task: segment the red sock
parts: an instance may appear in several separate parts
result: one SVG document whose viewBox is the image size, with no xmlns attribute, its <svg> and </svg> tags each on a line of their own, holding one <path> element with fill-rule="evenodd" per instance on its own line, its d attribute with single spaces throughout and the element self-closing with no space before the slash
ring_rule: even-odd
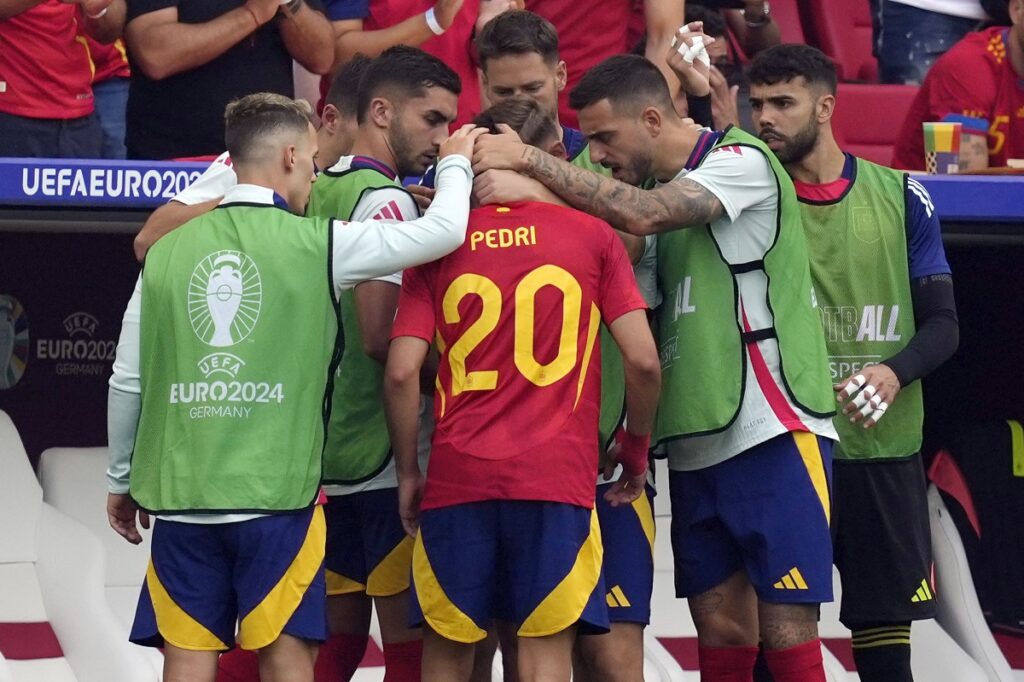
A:
<svg viewBox="0 0 1024 682">
<path fill-rule="evenodd" d="M 364 635 L 339 634 L 331 635 L 329 639 L 320 646 L 314 669 L 314 682 L 348 682 L 354 674 L 366 651 L 368 637 Z"/>
<path fill-rule="evenodd" d="M 384 682 L 420 682 L 421 676 L 422 651 L 423 645 L 422 640 L 412 640 L 405 642 L 383 644 L 383 654 L 385 662 L 385 673 Z"/>
<path fill-rule="evenodd" d="M 219 657 L 216 682 L 260 682 L 259 667 L 259 660 L 257 652 L 245 650 L 236 648 L 223 654 Z"/>
<path fill-rule="evenodd" d="M 702 682 L 752 682 L 753 676 L 753 669 L 758 651 L 758 647 L 711 647 L 699 646 L 699 664 Z"/>
<path fill-rule="evenodd" d="M 790 648 L 778 650 L 765 650 L 764 655 L 767 666 L 776 682 L 826 682 L 823 662 L 820 639 L 810 641 Z"/>
</svg>

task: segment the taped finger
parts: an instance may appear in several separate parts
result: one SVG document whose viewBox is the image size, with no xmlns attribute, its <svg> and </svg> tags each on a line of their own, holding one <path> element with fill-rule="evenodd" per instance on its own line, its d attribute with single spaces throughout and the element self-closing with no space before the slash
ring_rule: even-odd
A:
<svg viewBox="0 0 1024 682">
<path fill-rule="evenodd" d="M 860 389 L 866 382 L 866 378 L 862 375 L 858 374 L 851 379 L 846 386 L 840 393 L 840 397 L 844 399 L 850 397 Z"/>
</svg>

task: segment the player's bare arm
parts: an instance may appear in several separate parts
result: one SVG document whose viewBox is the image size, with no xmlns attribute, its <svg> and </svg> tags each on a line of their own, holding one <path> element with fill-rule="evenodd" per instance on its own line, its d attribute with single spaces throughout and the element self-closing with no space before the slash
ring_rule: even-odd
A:
<svg viewBox="0 0 1024 682">
<path fill-rule="evenodd" d="M 428 354 L 429 344 L 422 339 L 406 336 L 402 336 L 393 340 L 390 347 L 384 380 L 384 398 L 385 412 L 395 460 L 398 480 L 399 508 L 403 526 L 410 536 L 415 536 L 418 526 L 419 506 L 423 490 L 424 480 L 417 457 L 417 438 L 419 425 L 420 383 L 421 370 Z"/>
<path fill-rule="evenodd" d="M 699 184 L 685 179 L 676 180 L 652 190 L 645 190 L 573 166 L 533 147 L 522 144 L 514 134 L 483 135 L 477 144 L 473 159 L 475 172 L 479 173 L 494 168 L 515 170 L 537 179 L 576 208 L 600 217 L 616 228 L 635 235 L 644 236 L 709 223 L 724 214 L 724 208 L 718 198 Z"/>
<path fill-rule="evenodd" d="M 311 72 L 321 75 L 331 73 L 334 59 L 334 32 L 330 22 L 324 14 L 309 7 L 304 0 L 293 0 L 282 5 L 278 13 L 278 24 L 284 44 L 288 52 L 298 63 Z"/>
<path fill-rule="evenodd" d="M 373 280 L 358 284 L 354 290 L 356 308 L 363 345 L 363 352 L 383 366 L 387 361 L 390 333 L 398 303 L 400 287 L 390 282 Z"/>
<path fill-rule="evenodd" d="M 157 208 L 147 219 L 133 241 L 133 248 L 136 259 L 141 263 L 144 259 L 147 252 L 160 238 L 194 218 L 204 214 L 213 209 L 218 205 L 223 197 L 218 197 L 207 201 L 190 205 L 172 200 L 166 204 Z"/>
</svg>

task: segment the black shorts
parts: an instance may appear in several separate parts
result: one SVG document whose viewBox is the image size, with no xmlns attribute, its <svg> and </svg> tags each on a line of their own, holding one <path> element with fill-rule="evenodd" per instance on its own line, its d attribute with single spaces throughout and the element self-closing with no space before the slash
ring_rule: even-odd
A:
<svg viewBox="0 0 1024 682">
<path fill-rule="evenodd" d="M 897 459 L 852 461 L 835 459 L 833 463 L 833 492 L 832 527 L 834 562 L 840 572 L 842 590 L 840 620 L 845 626 L 927 619 L 935 617 L 935 599 L 932 583 L 932 559 L 926 483 L 921 457 L 917 455 Z"/>
</svg>

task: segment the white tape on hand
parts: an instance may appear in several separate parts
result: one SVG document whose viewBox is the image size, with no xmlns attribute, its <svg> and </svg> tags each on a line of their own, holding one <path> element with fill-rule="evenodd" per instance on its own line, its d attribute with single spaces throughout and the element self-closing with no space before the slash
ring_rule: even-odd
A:
<svg viewBox="0 0 1024 682">
<path fill-rule="evenodd" d="M 864 427 L 867 428 L 879 422 L 884 415 L 888 407 L 887 403 L 883 401 L 878 406 L 872 413 L 870 417 L 865 422 Z"/>
<path fill-rule="evenodd" d="M 837 400 L 842 400 L 850 397 L 860 389 L 866 382 L 866 378 L 862 375 L 858 374 L 852 378 L 845 388 L 841 391 Z"/>
<path fill-rule="evenodd" d="M 677 50 L 688 64 L 692 64 L 696 59 L 706 66 L 710 66 L 710 58 L 704 45 L 703 36 L 695 36 L 691 39 L 690 46 L 683 50 L 684 46 L 680 46 Z"/>
</svg>

